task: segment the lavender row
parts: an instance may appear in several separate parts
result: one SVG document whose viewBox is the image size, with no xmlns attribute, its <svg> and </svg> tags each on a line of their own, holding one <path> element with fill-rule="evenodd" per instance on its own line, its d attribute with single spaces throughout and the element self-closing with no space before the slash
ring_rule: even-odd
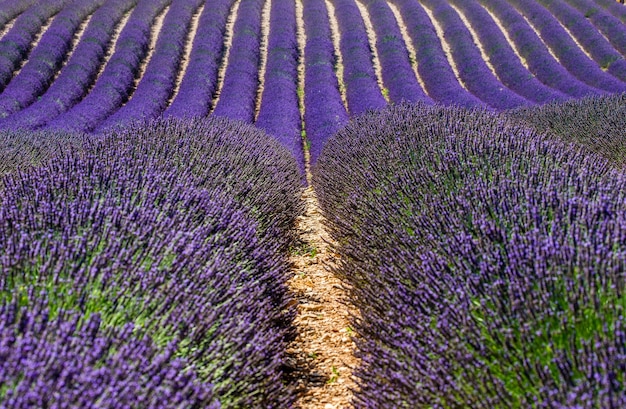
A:
<svg viewBox="0 0 626 409">
<path fill-rule="evenodd" d="M 0 121 L 0 127 L 7 129 L 27 128 L 32 129 L 41 127 L 54 118 L 68 110 L 82 99 L 95 81 L 105 55 L 108 48 L 114 46 L 111 42 L 115 28 L 119 24 L 124 14 L 136 4 L 136 0 L 108 0 L 94 13 L 79 43 L 58 76 L 42 96 L 27 107 Z"/>
<path fill-rule="evenodd" d="M 550 53 L 545 45 L 529 25 L 520 13 L 505 0 L 478 0 L 481 4 L 498 18 L 506 29 L 520 54 L 527 62 L 530 72 L 546 85 L 573 97 L 582 97 L 588 95 L 598 95 L 602 92 L 576 78 L 565 69 Z"/>
<path fill-rule="evenodd" d="M 584 54 L 551 13 L 534 0 L 509 0 L 509 2 L 521 11 L 540 34 L 543 40 L 555 54 L 561 64 L 571 73 L 579 79 L 591 86 L 607 92 L 626 92 L 626 84 L 606 73 L 595 63 Z"/>
<path fill-rule="evenodd" d="M 133 89 L 134 80 L 139 70 L 140 66 L 148 51 L 152 24 L 157 15 L 169 4 L 171 0 L 160 0 L 156 1 L 140 0 L 137 4 L 121 33 L 115 45 L 115 50 L 109 61 L 89 92 L 84 98 L 70 109 L 46 124 L 46 128 L 63 130 L 88 132 L 93 130 L 106 118 L 128 99 Z"/>
<path fill-rule="evenodd" d="M 445 105 L 458 105 L 467 107 L 485 105 L 482 101 L 464 89 L 458 81 L 447 59 L 436 31 L 424 9 L 418 2 L 411 0 L 392 0 L 400 12 L 407 27 L 407 31 L 412 41 L 416 51 L 416 58 L 418 62 L 418 73 L 424 82 L 427 93 L 434 100 Z"/>
<path fill-rule="evenodd" d="M 596 4 L 600 6 L 609 12 L 614 16 L 618 18 L 623 22 L 626 23 L 626 11 L 623 6 L 614 2 L 610 0 L 593 0 Z"/>
<path fill-rule="evenodd" d="M 8 0 L 3 2 L 0 8 L 0 27 L 4 28 L 10 21 L 14 19 L 22 13 L 28 8 L 31 7 L 35 0 L 29 0 L 25 1 L 19 0 Z"/>
<path fill-rule="evenodd" d="M 348 114 L 342 101 L 334 68 L 336 61 L 329 22 L 329 14 L 323 0 L 303 0 L 303 15 L 306 37 L 306 43 L 304 53 L 305 65 L 304 99 L 304 119 L 307 142 L 309 146 L 311 164 L 315 164 L 327 139 L 348 121 Z"/>
<path fill-rule="evenodd" d="M 71 49 L 73 38 L 81 23 L 101 5 L 103 1 L 77 0 L 60 11 L 30 54 L 27 61 L 16 76 L 8 84 L 0 95 L 0 119 L 20 110 L 31 103 L 46 90 L 54 78 Z"/>
<path fill-rule="evenodd" d="M 588 97 L 580 99 L 573 99 L 563 103 L 552 103 L 541 106 L 522 108 L 505 112 L 506 116 L 520 123 L 524 126 L 535 129 L 539 132 L 549 134 L 565 141 L 579 144 L 594 152 L 603 156 L 619 166 L 626 164 L 626 146 L 622 131 L 626 128 L 626 93 L 602 97 Z"/>
<path fill-rule="evenodd" d="M 365 2 L 377 40 L 376 47 L 380 61 L 383 84 L 388 91 L 389 98 L 392 102 L 399 103 L 403 101 L 433 103 L 432 99 L 425 93 L 418 81 L 412 68 L 408 53 L 400 29 L 393 13 L 386 2 L 381 0 L 371 0 Z"/>
<path fill-rule="evenodd" d="M 341 244 L 339 273 L 362 313 L 355 325 L 361 341 L 357 341 L 359 364 L 354 407 L 461 407 L 484 408 L 535 407 L 623 407 L 626 403 L 623 369 L 625 364 L 624 279 L 626 260 L 625 176 L 601 157 L 546 138 L 524 128 L 507 125 L 500 118 L 488 112 L 419 106 L 399 106 L 359 118 L 330 140 L 318 162 L 314 183 L 333 236 Z"/>
<path fill-rule="evenodd" d="M 370 110 L 380 109 L 387 104 L 378 84 L 372 61 L 373 55 L 369 43 L 365 25 L 357 4 L 352 0 L 333 0 L 336 18 L 340 34 L 340 48 L 343 64 L 343 80 L 345 84 L 347 104 L 350 115 L 358 115 Z"/>
<path fill-rule="evenodd" d="M 36 4 L 26 10 L 18 16 L 10 30 L 0 40 L 0 92 L 13 77 L 14 72 L 30 52 L 32 43 L 36 37 L 37 33 L 42 29 L 46 21 L 59 12 L 65 4 L 67 0 L 53 0 L 48 2 Z"/>
<path fill-rule="evenodd" d="M 290 0 L 273 0 L 270 15 L 270 29 L 267 48 L 267 58 L 263 91 L 258 115 L 256 119 L 255 126 L 276 137 L 278 141 L 290 151 L 296 159 L 303 175 L 305 174 L 304 163 L 303 144 L 301 136 L 301 121 L 297 91 L 298 83 L 298 46 L 296 36 L 296 16 L 295 3 Z"/>
<path fill-rule="evenodd" d="M 285 289 L 287 266 L 285 252 L 293 223 L 299 212 L 300 177 L 295 162 L 279 144 L 258 130 L 223 120 L 185 122 L 173 121 L 152 123 L 150 128 L 135 128 L 85 141 L 82 148 L 47 164 L 3 179 L 3 203 L 0 207 L 0 242 L 5 250 L 0 261 L 4 274 L 0 280 L 0 306 L 8 314 L 7 334 L 22 332 L 22 338 L 41 343 L 38 328 L 44 326 L 46 350 L 22 350 L 12 337 L 3 338 L 4 375 L 0 406 L 21 407 L 37 398 L 43 406 L 55 404 L 60 395 L 67 407 L 130 405 L 174 407 L 204 407 L 219 400 L 221 407 L 288 407 L 294 396 L 281 382 L 284 351 L 293 316 Z M 85 335 L 83 342 L 67 343 L 79 335 Z M 61 324 L 46 330 L 47 322 Z M 59 351 L 59 355 L 45 355 L 47 351 Z M 254 187 L 247 182 L 255 177 Z"/>
<path fill-rule="evenodd" d="M 183 54 L 185 42 L 193 14 L 200 5 L 201 0 L 173 0 L 164 19 L 154 51 L 139 83 L 130 96 L 130 100 L 111 115 L 98 126 L 94 131 L 101 131 L 110 127 L 123 126 L 135 120 L 142 121 L 153 119 L 164 111 L 175 86 L 175 83 Z"/>
<path fill-rule="evenodd" d="M 591 56 L 596 63 L 604 70 L 623 81 L 626 81 L 626 60 L 594 26 L 585 16 L 573 7 L 562 1 L 547 2 L 543 0 L 541 2 L 553 15 L 557 19 L 563 24 L 582 46 Z M 623 32 L 626 33 L 626 27 L 623 27 Z"/>
<path fill-rule="evenodd" d="M 219 91 L 219 98 L 212 114 L 218 116 L 222 116 L 250 123 L 254 123 L 256 97 L 259 80 L 261 28 L 261 19 L 264 0 L 241 0 L 238 11 L 237 19 L 234 25 L 232 43 L 228 57 L 228 63 L 224 76 L 224 81 L 222 87 Z"/>
<path fill-rule="evenodd" d="M 528 100 L 537 103 L 544 103 L 550 101 L 561 101 L 568 99 L 566 95 L 543 84 L 523 66 L 519 58 L 507 41 L 504 35 L 496 23 L 486 10 L 476 1 L 465 1 L 453 0 L 452 3 L 464 14 L 476 33 L 489 60 L 502 83 L 507 87 Z"/>
<path fill-rule="evenodd" d="M 600 0 L 596 1 L 582 0 L 567 0 L 572 6 L 576 8 L 605 36 L 615 49 L 619 51 L 622 56 L 626 56 L 626 9 L 621 5 L 611 2 L 607 2 Z M 598 3 L 607 8 L 608 10 L 598 7 Z"/>
<path fill-rule="evenodd" d="M 486 65 L 469 32 L 456 12 L 445 0 L 426 0 L 422 3 L 431 9 L 434 18 L 439 21 L 446 40 L 450 46 L 450 51 L 455 62 L 461 79 L 469 91 L 490 106 L 497 109 L 503 109 L 532 104 L 529 101 L 505 87 L 494 75 Z"/>
<path fill-rule="evenodd" d="M 225 33 L 227 18 L 235 0 L 219 0 L 204 8 L 203 12 L 199 19 L 197 31 L 186 71 L 177 94 L 169 107 L 163 114 L 167 117 L 197 117 L 206 116 L 211 109 L 210 104 L 214 95 L 217 91 L 219 65 L 224 53 L 223 41 Z"/>
</svg>

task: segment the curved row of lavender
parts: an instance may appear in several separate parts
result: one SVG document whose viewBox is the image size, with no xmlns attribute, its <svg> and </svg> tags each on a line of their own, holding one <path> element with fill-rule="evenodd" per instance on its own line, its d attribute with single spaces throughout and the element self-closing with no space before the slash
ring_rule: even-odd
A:
<svg viewBox="0 0 626 409">
<path fill-rule="evenodd" d="M 163 21 L 163 25 L 158 37 L 154 50 L 139 83 L 130 96 L 128 101 L 99 125 L 94 131 L 98 132 L 116 126 L 123 126 L 135 120 L 143 121 L 152 119 L 160 115 L 166 109 L 170 96 L 174 90 L 178 72 L 181 68 L 181 62 L 183 55 L 185 43 L 193 15 L 201 3 L 201 0 L 173 0 Z"/>
<path fill-rule="evenodd" d="M 391 103 L 423 101 L 470 107 L 485 106 L 498 110 L 572 98 L 625 91 L 626 16 L 623 7 L 600 0 L 475 0 L 447 2 L 440 0 L 392 0 L 399 13 L 399 22 L 387 2 L 368 0 L 363 2 L 376 37 L 376 44 L 369 44 L 364 19 L 354 0 L 333 0 L 339 27 L 339 49 L 335 51 L 330 36 L 329 17 L 324 3 L 302 3 L 302 8 L 324 10 L 313 29 L 308 11 L 304 16 L 307 41 L 304 50 L 296 50 L 295 6 L 281 11 L 282 18 L 270 18 L 270 33 L 275 49 L 287 50 L 283 56 L 269 55 L 265 103 L 260 88 L 262 0 L 243 0 L 236 9 L 234 0 L 221 0 L 209 3 L 198 0 L 61 0 L 32 4 L 10 0 L 0 3 L 0 23 L 15 19 L 13 27 L 0 38 L 0 84 L 7 87 L 0 97 L 0 128 L 15 129 L 23 127 L 98 132 L 106 128 L 159 117 L 199 117 L 213 114 L 258 124 L 284 142 L 303 164 L 303 144 L 310 144 L 313 164 L 326 140 L 349 117 L 386 106 L 385 93 Z M 334 53 L 342 54 L 348 115 L 340 102 L 335 72 L 322 72 L 335 67 L 337 58 Z M 305 59 L 304 107 L 294 97 L 294 68 Z M 156 16 L 170 6 L 150 62 L 146 60 Z M 233 44 L 227 57 L 223 39 L 229 14 L 234 20 Z M 91 19 L 79 42 L 68 52 L 78 24 L 90 13 Z M 45 21 L 60 13 L 36 47 L 30 50 Z M 116 27 L 131 8 L 132 13 L 114 45 L 112 39 Z M 383 89 L 379 85 L 374 70 L 372 46 L 379 57 Z M 191 17 L 203 5 L 195 36 L 190 38 Z M 186 41 L 192 41 L 188 65 L 180 64 Z M 446 50 L 427 11 L 431 12 L 451 50 Z M 486 64 L 472 34 L 476 34 L 491 67 Z M 218 75 L 221 65 L 226 70 L 221 90 Z M 414 47 L 417 61 L 410 61 L 407 47 Z M 589 58 L 570 36 L 569 31 L 593 58 Z M 304 121 L 305 141 L 296 133 Z M 468 30 L 459 12 L 471 23 L 473 33 Z M 458 69 L 458 79 L 446 53 Z M 408 38 L 403 38 L 400 26 L 405 27 Z M 112 54 L 104 65 L 105 54 Z"/>
<path fill-rule="evenodd" d="M 25 64 L 4 89 L 0 97 L 0 118 L 4 118 L 11 114 L 20 110 L 31 103 L 49 87 L 66 57 L 71 50 L 73 38 L 81 23 L 100 6 L 103 0 L 78 0 L 69 4 L 55 16 L 52 22 L 28 57 Z"/>
<path fill-rule="evenodd" d="M 582 51 L 549 11 L 535 0 L 507 0 L 524 14 L 540 34 L 542 39 L 550 48 L 565 68 L 579 79 L 589 85 L 607 92 L 626 92 L 626 84 L 602 70 L 600 66 L 592 60 Z"/>
<path fill-rule="evenodd" d="M 461 80 L 470 92 L 489 105 L 497 109 L 506 109 L 530 104 L 531 102 L 505 87 L 495 75 L 489 69 L 475 45 L 470 33 L 454 9 L 444 0 L 422 0 L 424 7 L 428 7 L 442 29 L 444 37 L 450 47 L 450 52 L 457 68 Z"/>
<path fill-rule="evenodd" d="M 295 4 L 292 0 L 273 0 L 271 4 L 270 17 L 270 29 L 267 47 L 267 60 L 265 70 L 264 87 L 261 97 L 259 111 L 255 122 L 255 126 L 264 130 L 269 134 L 275 135 L 279 142 L 289 150 L 294 155 L 304 176 L 305 166 L 301 134 L 302 127 L 298 97 L 298 45 L 296 35 L 297 26 Z"/>
<path fill-rule="evenodd" d="M 26 9 L 18 15 L 9 31 L 0 40 L 0 90 L 3 90 L 8 82 L 12 79 L 15 72 L 28 56 L 31 50 L 32 44 L 38 34 L 43 28 L 46 22 L 61 10 L 68 0 L 53 0 L 45 2 L 39 2 Z M 7 5 L 7 14 L 12 15 L 15 11 L 22 10 L 22 7 L 17 6 L 13 1 L 9 1 Z M 9 22 L 7 18 L 5 25 Z"/>
<path fill-rule="evenodd" d="M 436 101 L 445 105 L 456 105 L 468 107 L 484 105 L 482 101 L 467 91 L 458 81 L 448 61 L 436 31 L 424 9 L 415 0 L 393 0 L 394 4 L 398 7 L 416 52 L 416 57 L 418 61 L 418 72 L 424 82 L 428 95 Z"/>
<path fill-rule="evenodd" d="M 212 114 L 218 116 L 222 116 L 248 123 L 254 123 L 257 91 L 259 80 L 261 29 L 262 8 L 265 0 L 241 0 L 233 29 L 233 36 L 222 87 L 219 91 L 219 98 Z"/>
<path fill-rule="evenodd" d="M 378 84 L 372 61 L 372 54 L 364 21 L 354 0 L 333 0 L 335 12 L 334 17 L 337 21 L 339 32 L 340 51 L 343 63 L 343 81 L 345 85 L 347 105 L 350 115 L 358 115 L 370 110 L 375 110 L 385 107 L 387 103 Z"/>
<path fill-rule="evenodd" d="M 543 84 L 524 67 L 519 57 L 507 41 L 505 36 L 487 10 L 482 7 L 476 0 L 452 0 L 451 2 L 465 17 L 473 28 L 491 65 L 494 69 L 500 81 L 511 90 L 530 101 L 540 104 L 552 101 L 561 101 L 568 99 L 566 95 Z"/>
<path fill-rule="evenodd" d="M 338 242 L 342 263 L 336 271 L 347 284 L 362 317 L 353 323 L 361 336 L 357 344 L 361 365 L 356 369 L 357 387 L 353 404 L 358 408 L 412 408 L 455 407 L 489 408 L 622 407 L 626 405 L 625 303 L 626 239 L 626 176 L 605 159 L 582 148 L 549 139 L 523 127 L 507 124 L 505 118 L 482 110 L 402 105 L 360 117 L 330 139 L 317 163 L 314 184 L 332 235 Z"/>
<path fill-rule="evenodd" d="M 302 0 L 303 14 L 306 42 L 304 53 L 305 67 L 304 94 L 304 118 L 306 138 L 309 144 L 310 163 L 314 165 L 327 140 L 349 120 L 347 109 L 343 103 L 339 89 L 339 84 L 334 68 L 336 63 L 329 19 L 329 13 L 325 4 L 324 0 Z"/>
<path fill-rule="evenodd" d="M 416 102 L 433 103 L 433 101 L 426 93 L 419 83 L 412 68 L 410 58 L 399 27 L 394 15 L 386 1 L 382 0 L 370 0 L 365 2 L 372 26 L 377 38 L 376 47 L 381 66 L 381 74 L 384 87 L 388 90 L 388 96 L 391 103 L 410 102 Z"/>
<path fill-rule="evenodd" d="M 623 81 L 626 80 L 626 61 L 623 55 L 614 48 L 611 44 L 586 17 L 586 15 L 577 10 L 562 0 L 552 2 L 541 0 L 541 2 L 559 21 L 573 35 L 576 40 L 601 68 Z"/>
<path fill-rule="evenodd" d="M 39 95 L 32 104 L 25 108 L 0 121 L 0 128 L 5 129 L 33 129 L 41 127 L 79 102 L 93 86 L 108 49 L 113 46 L 112 42 L 115 29 L 120 24 L 124 14 L 137 3 L 137 0 L 109 0 L 94 12 L 84 33 L 69 59 L 58 74 L 56 78 L 43 95 Z"/>
<path fill-rule="evenodd" d="M 48 122 L 45 127 L 49 129 L 71 131 L 90 132 L 128 100 L 134 90 L 135 77 L 140 70 L 140 66 L 147 54 L 150 41 L 152 25 L 158 14 L 168 6 L 171 0 L 139 0 L 134 8 L 115 45 L 108 45 L 114 47 L 114 52 L 109 61 L 98 76 L 94 85 L 84 97 L 74 106 Z"/>
<path fill-rule="evenodd" d="M 294 396 L 289 385 L 282 383 L 286 344 L 292 335 L 293 311 L 286 291 L 288 247 L 292 244 L 294 219 L 302 212 L 300 171 L 290 154 L 268 135 L 252 127 L 218 118 L 209 120 L 160 121 L 87 138 L 69 152 L 45 141 L 37 155 L 21 155 L 26 162 L 12 166 L 21 172 L 11 171 L 0 180 L 0 245 L 3 249 L 0 265 L 0 406 L 8 408 L 48 407 L 261 408 L 289 408 Z M 32 147 L 44 133 L 32 137 L 4 133 L 0 139 L 0 153 Z M 63 135 L 49 135 L 61 143 Z"/>
<path fill-rule="evenodd" d="M 227 19 L 232 10 L 235 0 L 219 0 L 205 6 L 198 22 L 197 30 L 186 70 L 178 91 L 170 105 L 164 113 L 164 117 L 200 117 L 208 115 L 212 108 L 211 104 L 214 96 L 218 89 L 218 72 L 221 61 L 225 58 L 225 51 L 223 45 L 226 28 Z"/>
</svg>

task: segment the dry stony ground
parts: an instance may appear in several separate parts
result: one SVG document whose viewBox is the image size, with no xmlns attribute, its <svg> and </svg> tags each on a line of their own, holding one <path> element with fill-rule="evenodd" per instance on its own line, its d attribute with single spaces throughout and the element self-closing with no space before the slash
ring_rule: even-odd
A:
<svg viewBox="0 0 626 409">
<path fill-rule="evenodd" d="M 336 265 L 339 256 L 332 251 L 332 241 L 324 227 L 323 220 L 314 191 L 309 186 L 302 195 L 306 205 L 306 212 L 297 222 L 301 242 L 292 252 L 293 275 L 289 281 L 289 285 L 295 297 L 298 313 L 295 322 L 298 333 L 297 337 L 288 350 L 292 361 L 290 365 L 299 391 L 299 397 L 296 406 L 303 409 L 332 409 L 349 408 L 355 384 L 351 376 L 352 370 L 358 363 L 354 355 L 355 344 L 349 322 L 349 315 L 357 313 L 350 305 L 341 283 L 333 274 L 332 270 Z"/>
</svg>

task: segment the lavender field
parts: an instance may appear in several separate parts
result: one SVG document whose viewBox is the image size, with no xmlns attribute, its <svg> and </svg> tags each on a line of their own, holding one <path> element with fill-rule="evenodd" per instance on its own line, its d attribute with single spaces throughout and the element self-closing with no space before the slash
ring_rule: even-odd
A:
<svg viewBox="0 0 626 409">
<path fill-rule="evenodd" d="M 0 0 L 0 408 L 306 408 L 300 401 L 288 350 L 296 338 L 299 299 L 287 285 L 294 272 L 288 256 L 302 243 L 295 226 L 305 213 L 304 188 L 314 190 L 339 262 L 331 271 L 340 279 L 359 315 L 352 318 L 358 361 L 347 407 L 365 408 L 626 408 L 626 6 L 609 0 Z"/>
</svg>

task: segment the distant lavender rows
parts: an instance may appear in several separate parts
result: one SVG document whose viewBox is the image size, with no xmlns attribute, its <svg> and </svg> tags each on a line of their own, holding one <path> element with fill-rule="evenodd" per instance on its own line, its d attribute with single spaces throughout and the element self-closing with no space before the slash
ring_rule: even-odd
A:
<svg viewBox="0 0 626 409">
<path fill-rule="evenodd" d="M 336 14 L 330 16 L 324 0 L 301 0 L 303 22 L 297 22 L 295 7 L 285 0 L 272 0 L 265 78 L 260 71 L 261 13 L 265 0 L 241 0 L 237 9 L 234 0 L 219 0 L 204 8 L 194 38 L 188 35 L 191 19 L 202 4 L 202 0 L 69 0 L 32 4 L 10 0 L 0 4 L 0 23 L 14 22 L 13 26 L 0 40 L 0 128 L 40 128 L 94 132 L 140 120 L 149 120 L 160 116 L 175 117 L 217 115 L 254 123 L 282 141 L 304 167 L 302 134 L 306 135 L 313 163 L 327 139 L 351 117 L 386 105 L 403 101 L 506 109 L 626 90 L 626 19 L 623 7 L 607 0 L 465 0 L 391 0 L 401 17 L 398 22 L 389 3 L 379 0 L 362 0 L 368 16 L 362 16 L 354 0 L 329 0 Z M 334 19 L 339 27 L 339 49 L 332 44 L 328 19 Z M 161 33 L 151 33 L 157 15 L 168 7 Z M 71 47 L 72 39 L 82 21 L 91 18 L 79 42 Z M 34 48 L 32 43 L 44 23 L 52 18 L 52 25 Z M 366 30 L 364 18 L 369 17 L 377 42 L 370 45 Z M 227 49 L 224 39 L 229 19 L 234 28 L 231 47 Z M 381 68 L 381 79 L 374 73 L 372 46 L 376 48 Z M 184 68 L 181 60 L 186 41 L 192 41 L 191 55 Z M 299 23 L 307 40 L 301 50 L 295 35 Z M 304 89 L 300 89 L 297 66 L 304 60 Z M 343 61 L 343 76 L 338 78 L 335 70 L 339 53 Z M 153 35 L 159 35 L 151 54 L 147 48 Z M 222 88 L 217 76 L 221 66 L 225 68 Z M 116 44 L 111 44 L 115 29 L 122 29 Z M 414 48 L 417 61 L 411 61 L 407 47 Z M 475 39 L 479 40 L 488 61 L 484 61 Z M 179 71 L 185 69 L 181 84 L 176 84 Z M 129 19 L 124 27 L 118 26 L 126 13 Z M 345 107 L 339 92 L 345 88 Z M 262 93 L 257 91 L 262 79 L 265 86 Z M 405 26 L 408 39 L 402 36 L 401 26 Z M 468 30 L 463 20 L 467 20 L 474 30 Z M 434 23 L 444 36 L 440 40 Z M 303 92 L 303 107 L 297 101 Z"/>
</svg>

